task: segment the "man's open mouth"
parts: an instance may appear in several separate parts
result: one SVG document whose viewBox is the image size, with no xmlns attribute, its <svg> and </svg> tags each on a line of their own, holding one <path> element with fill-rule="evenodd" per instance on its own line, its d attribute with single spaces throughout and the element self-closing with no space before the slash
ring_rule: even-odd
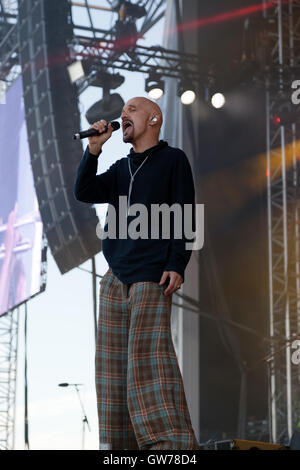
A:
<svg viewBox="0 0 300 470">
<path fill-rule="evenodd" d="M 128 133 L 133 127 L 133 123 L 130 121 L 125 121 L 122 126 L 123 129 L 123 133 L 124 135 Z"/>
</svg>

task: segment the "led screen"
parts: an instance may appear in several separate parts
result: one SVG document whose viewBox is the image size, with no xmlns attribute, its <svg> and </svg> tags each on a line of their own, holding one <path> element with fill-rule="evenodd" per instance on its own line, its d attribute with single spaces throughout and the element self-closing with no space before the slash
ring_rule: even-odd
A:
<svg viewBox="0 0 300 470">
<path fill-rule="evenodd" d="M 43 282 L 42 275 L 43 225 L 40 216 L 31 167 L 26 125 L 21 75 L 8 90 L 6 94 L 5 101 L 0 104 L 0 316 L 41 291 Z"/>
</svg>

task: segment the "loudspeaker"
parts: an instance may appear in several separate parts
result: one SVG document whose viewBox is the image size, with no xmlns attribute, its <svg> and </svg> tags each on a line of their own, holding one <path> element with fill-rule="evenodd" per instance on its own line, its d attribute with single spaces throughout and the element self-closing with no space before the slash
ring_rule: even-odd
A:
<svg viewBox="0 0 300 470">
<path fill-rule="evenodd" d="M 73 36 L 71 16 L 71 6 L 68 0 L 19 0 L 18 32 L 19 50 L 22 70 L 23 90 L 28 138 L 34 182 L 45 233 L 52 253 L 61 273 L 65 273 L 84 262 L 101 250 L 101 241 L 96 234 L 96 227 L 99 221 L 93 206 L 76 201 L 73 192 L 73 186 L 78 165 L 84 149 L 72 139 L 74 131 L 81 128 L 76 86 L 70 82 L 67 67 L 71 62 L 68 46 Z"/>
</svg>

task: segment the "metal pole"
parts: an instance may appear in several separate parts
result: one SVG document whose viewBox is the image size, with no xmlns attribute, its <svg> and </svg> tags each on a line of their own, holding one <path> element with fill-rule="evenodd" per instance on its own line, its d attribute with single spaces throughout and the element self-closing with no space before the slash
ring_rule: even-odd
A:
<svg viewBox="0 0 300 470">
<path fill-rule="evenodd" d="M 12 450 L 14 450 L 15 444 L 15 427 L 16 407 L 16 399 L 17 379 L 17 373 L 18 367 L 17 369 L 18 359 L 18 339 L 19 329 L 18 327 L 19 323 L 19 306 L 16 310 L 16 317 L 15 321 L 16 321 L 15 342 L 15 388 L 13 404 L 13 419 L 14 427 L 13 425 L 12 445 Z"/>
<path fill-rule="evenodd" d="M 96 267 L 95 259 L 94 255 L 91 259 L 92 263 L 92 281 L 93 297 L 93 301 L 94 321 L 95 341 L 95 345 L 96 347 L 97 333 L 97 287 L 96 280 L 97 282 Z"/>
<path fill-rule="evenodd" d="M 239 408 L 238 421 L 238 435 L 241 439 L 245 439 L 246 437 L 247 415 L 247 380 L 248 382 L 246 366 L 245 364 L 241 364 L 240 367 L 240 372 L 241 376 L 240 387 Z"/>
<path fill-rule="evenodd" d="M 95 9 L 103 11 L 112 11 L 110 12 L 116 11 L 111 8 L 106 7 L 102 7 L 95 5 L 90 5 L 89 3 L 88 8 L 91 9 Z M 86 4 L 84 4 L 77 2 L 71 2 L 71 5 L 74 6 L 82 7 L 86 7 Z"/>
<path fill-rule="evenodd" d="M 283 219 L 284 264 L 285 290 L 285 330 L 287 341 L 290 336 L 290 312 L 289 305 L 288 282 L 288 246 L 287 223 L 287 197 L 286 168 L 285 145 L 285 130 L 284 126 L 281 126 L 281 146 L 282 168 L 282 173 Z M 291 382 L 291 370 L 290 351 L 290 347 L 288 344 L 286 351 L 286 389 L 287 411 L 287 422 L 288 438 L 291 439 L 292 427 L 292 405 Z M 279 58 L 280 72 L 283 72 L 283 48 L 282 25 L 282 7 L 281 0 L 278 0 L 278 46 Z M 280 80 L 280 87 L 284 89 L 282 74 Z"/>
<path fill-rule="evenodd" d="M 69 385 L 74 385 L 75 389 L 76 389 L 79 400 L 81 407 L 83 415 L 83 419 L 82 421 L 83 425 L 82 434 L 82 450 L 84 450 L 85 434 L 85 423 L 88 427 L 89 431 L 91 431 L 90 428 L 86 414 L 84 408 L 80 395 L 79 390 L 77 384 L 71 384 Z"/>
<path fill-rule="evenodd" d="M 0 317 L 0 335 L 1 339 L 0 358 L 1 367 L 0 382 L 1 397 L 0 420 L 0 450 L 12 450 L 14 446 L 15 418 L 16 398 L 17 359 L 19 308 L 13 308 L 15 309 L 9 310 L 7 314 Z"/>
<path fill-rule="evenodd" d="M 24 332 L 24 357 L 25 355 L 24 362 L 24 441 L 25 449 L 28 450 L 30 449 L 29 443 L 29 439 L 28 416 L 28 392 L 27 369 L 27 302 L 25 302 L 25 309 Z"/>
<path fill-rule="evenodd" d="M 270 326 L 270 337 L 274 338 L 274 327 L 273 304 L 273 278 L 272 255 L 272 233 L 271 204 L 271 176 L 270 153 L 270 122 L 269 118 L 270 114 L 270 103 L 269 84 L 267 79 L 266 104 L 266 140 L 267 172 L 267 186 L 268 218 L 268 253 L 269 275 L 269 304 Z M 269 372 L 270 388 L 269 407 L 270 405 L 269 415 L 271 418 L 270 423 L 270 437 L 275 444 L 276 440 L 277 431 L 276 426 L 276 413 L 275 390 L 274 360 L 272 357 L 270 364 Z M 273 356 L 274 352 L 273 343 L 271 343 L 271 355 Z"/>
<path fill-rule="evenodd" d="M 83 425 L 82 432 L 82 450 L 84 450 L 85 444 L 85 419 L 83 419 L 82 422 L 82 427 Z"/>
</svg>

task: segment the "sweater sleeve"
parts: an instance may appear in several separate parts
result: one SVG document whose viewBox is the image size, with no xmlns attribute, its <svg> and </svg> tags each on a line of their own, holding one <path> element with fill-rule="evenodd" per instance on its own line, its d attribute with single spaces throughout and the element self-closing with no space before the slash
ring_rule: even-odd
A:
<svg viewBox="0 0 300 470">
<path fill-rule="evenodd" d="M 173 223 L 171 225 L 171 237 L 168 260 L 164 268 L 165 271 L 174 271 L 178 273 L 182 276 L 184 283 L 184 271 L 190 259 L 192 250 L 184 248 L 186 243 L 192 243 L 195 239 L 195 235 L 192 239 L 186 237 L 184 231 L 184 204 L 192 204 L 192 221 L 188 220 L 188 232 L 192 229 L 195 233 L 195 195 L 194 182 L 191 167 L 186 155 L 181 149 L 175 157 L 175 163 L 173 168 L 171 184 L 171 204 L 178 203 L 181 205 L 182 213 L 182 238 L 175 239 L 172 227 Z"/>
<path fill-rule="evenodd" d="M 79 164 L 74 184 L 74 196 L 79 201 L 89 203 L 105 203 L 109 202 L 111 193 L 113 192 L 115 186 L 116 176 L 116 162 L 109 167 L 107 171 L 97 176 L 98 158 L 102 151 L 98 155 L 94 155 L 89 152 L 89 148 L 88 145 Z"/>
</svg>

